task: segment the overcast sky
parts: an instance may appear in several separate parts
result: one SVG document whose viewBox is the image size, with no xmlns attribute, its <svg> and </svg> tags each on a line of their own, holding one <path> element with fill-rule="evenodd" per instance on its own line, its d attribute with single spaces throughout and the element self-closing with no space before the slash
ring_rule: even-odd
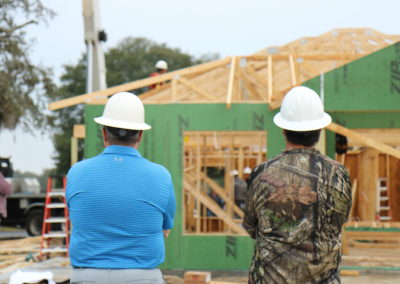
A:
<svg viewBox="0 0 400 284">
<path fill-rule="evenodd" d="M 232 55 L 247 55 L 269 46 L 282 45 L 305 36 L 316 36 L 337 28 L 357 28 L 362 27 L 371 28 L 387 34 L 400 34 L 400 0 L 338 0 L 334 1 L 314 0 L 206 0 L 199 1 L 183 0 L 157 0 L 153 1 L 123 0 L 100 0 L 101 25 L 107 33 L 109 39 L 104 45 L 105 50 L 116 45 L 119 41 L 128 36 L 142 36 L 197 56 L 208 53 L 219 53 L 221 57 Z M 82 0 L 42 0 L 43 4 L 58 13 L 48 24 L 32 25 L 27 29 L 28 37 L 35 39 L 31 55 L 34 62 L 53 68 L 54 77 L 57 82 L 64 64 L 75 64 L 85 50 L 83 33 Z M 10 156 L 14 165 L 14 169 L 39 173 L 44 169 L 53 167 L 54 150 L 48 135 L 32 137 L 19 130 L 10 132 L 2 130 L 0 134 L 0 156 Z"/>
</svg>

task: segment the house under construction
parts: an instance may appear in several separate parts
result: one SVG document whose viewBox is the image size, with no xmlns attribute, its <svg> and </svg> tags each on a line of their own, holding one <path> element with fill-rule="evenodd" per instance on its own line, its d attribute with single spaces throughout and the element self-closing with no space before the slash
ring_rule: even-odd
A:
<svg viewBox="0 0 400 284">
<path fill-rule="evenodd" d="M 319 93 L 334 122 L 324 132 L 317 147 L 324 153 L 343 162 L 349 169 L 353 185 L 353 206 L 351 215 L 352 221 L 379 221 L 390 223 L 400 220 L 400 89 L 400 36 L 389 36 L 370 29 L 338 29 L 319 36 L 302 38 L 281 47 L 270 47 L 248 56 L 234 56 L 136 81 L 88 94 L 77 96 L 50 104 L 50 109 L 54 110 L 80 103 L 85 103 L 85 126 L 76 126 L 75 138 L 85 138 L 85 157 L 91 157 L 101 152 L 103 146 L 98 125 L 94 123 L 93 118 L 101 115 L 107 96 L 122 91 L 130 91 L 157 83 L 165 82 L 162 86 L 141 95 L 146 111 L 146 121 L 152 126 L 152 130 L 145 132 L 140 151 L 144 157 L 167 167 L 172 174 L 177 200 L 177 214 L 173 231 L 166 241 L 167 257 L 163 268 L 174 269 L 248 269 L 253 250 L 253 242 L 242 227 L 243 212 L 235 203 L 232 170 L 237 170 L 241 178 L 245 168 L 253 168 L 263 161 L 280 153 L 284 147 L 284 140 L 280 129 L 273 124 L 272 119 L 279 107 L 285 93 L 294 86 L 305 85 Z"/>
</svg>

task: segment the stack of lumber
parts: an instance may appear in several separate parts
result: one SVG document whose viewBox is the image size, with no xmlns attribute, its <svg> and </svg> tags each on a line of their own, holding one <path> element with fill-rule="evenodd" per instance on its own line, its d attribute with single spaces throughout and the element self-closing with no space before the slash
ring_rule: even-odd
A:
<svg viewBox="0 0 400 284">
<path fill-rule="evenodd" d="M 344 237 L 350 246 L 368 248 L 400 248 L 400 222 L 350 222 L 345 225 L 344 230 Z"/>
<path fill-rule="evenodd" d="M 37 256 L 40 250 L 40 243 L 41 237 L 39 236 L 37 237 L 30 237 L 21 239 L 11 240 L 5 240 L 0 242 L 0 274 L 2 274 L 22 268 L 31 265 L 34 260 Z"/>
</svg>

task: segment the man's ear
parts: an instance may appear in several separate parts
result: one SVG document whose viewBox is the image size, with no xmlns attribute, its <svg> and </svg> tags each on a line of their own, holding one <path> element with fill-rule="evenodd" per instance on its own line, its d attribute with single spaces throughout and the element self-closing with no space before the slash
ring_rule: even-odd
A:
<svg viewBox="0 0 400 284">
<path fill-rule="evenodd" d="M 140 142 L 142 138 L 143 132 L 143 130 L 140 130 L 138 135 L 139 135 L 137 142 L 137 143 L 141 143 Z"/>
<path fill-rule="evenodd" d="M 102 130 L 103 141 L 104 147 L 107 147 L 109 144 L 107 133 L 105 127 L 103 127 Z"/>
</svg>

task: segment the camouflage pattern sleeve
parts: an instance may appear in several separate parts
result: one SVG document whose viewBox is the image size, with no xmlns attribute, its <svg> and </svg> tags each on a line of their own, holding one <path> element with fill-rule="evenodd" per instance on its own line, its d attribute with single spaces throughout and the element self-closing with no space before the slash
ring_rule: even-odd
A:
<svg viewBox="0 0 400 284">
<path fill-rule="evenodd" d="M 262 165 L 257 166 L 252 172 L 249 178 L 248 186 L 248 190 L 246 195 L 246 199 L 244 213 L 243 227 L 246 229 L 249 234 L 251 238 L 255 239 L 256 237 L 257 219 L 254 203 L 255 194 L 255 190 L 256 186 L 254 181 L 255 179 L 262 170 L 264 168 L 264 164 L 260 164 Z"/>
<path fill-rule="evenodd" d="M 347 169 L 342 165 L 337 167 L 331 180 L 331 184 L 332 184 L 335 190 L 330 193 L 335 195 L 334 201 L 335 200 L 333 209 L 337 213 L 339 213 L 337 219 L 340 224 L 337 224 L 341 226 L 348 220 L 352 204 L 352 200 L 351 183 L 349 175 Z"/>
<path fill-rule="evenodd" d="M 249 234 L 251 238 L 255 239 L 256 237 L 257 220 L 254 205 L 254 187 L 252 183 L 250 186 L 249 184 L 249 189 L 247 192 L 245 207 L 244 214 L 243 226 L 247 231 Z"/>
</svg>

